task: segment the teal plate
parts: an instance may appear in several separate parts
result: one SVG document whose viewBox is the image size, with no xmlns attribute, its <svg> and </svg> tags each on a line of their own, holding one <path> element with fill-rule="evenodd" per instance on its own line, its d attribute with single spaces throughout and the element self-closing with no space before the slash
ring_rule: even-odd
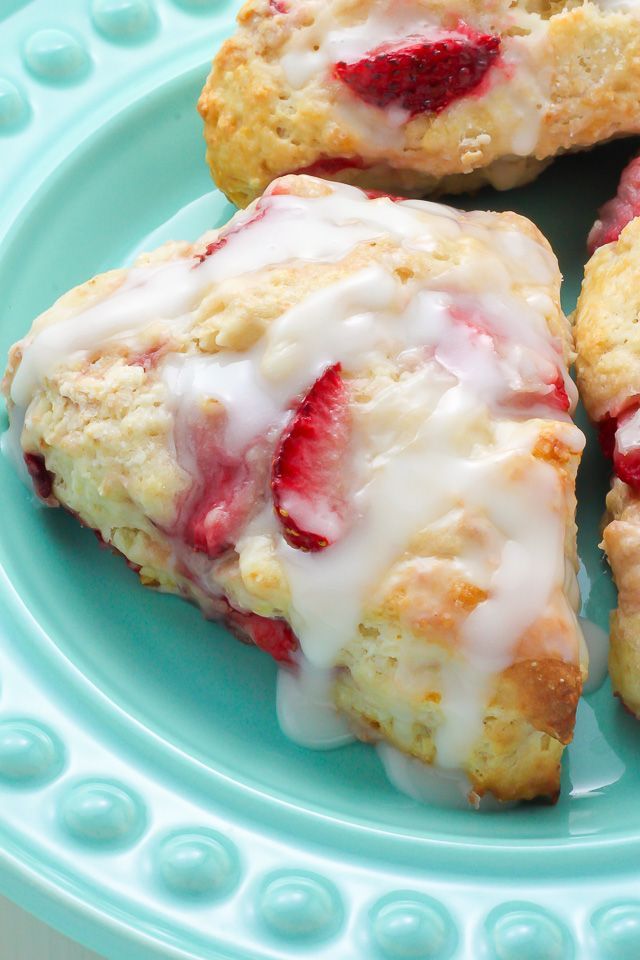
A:
<svg viewBox="0 0 640 960">
<path fill-rule="evenodd" d="M 374 750 L 357 744 L 329 753 L 307 752 L 284 739 L 275 720 L 275 667 L 263 654 L 240 644 L 179 600 L 146 592 L 124 566 L 63 512 L 40 510 L 4 460 L 0 464 L 0 595 L 0 891 L 60 929 L 113 960 L 150 957 L 342 960 L 597 960 L 638 960 L 640 952 L 640 728 L 614 703 L 608 682 L 581 703 L 574 742 L 565 755 L 562 796 L 556 807 L 531 805 L 488 814 L 420 805 L 389 786 Z M 195 102 L 212 53 L 231 28 L 235 4 L 212 0 L 0 0 L 0 355 L 27 330 L 33 317 L 66 288 L 164 239 L 192 237 L 226 220 L 233 209 L 210 185 Z M 565 309 L 572 309 L 581 279 L 586 231 L 635 145 L 623 141 L 587 155 L 563 158 L 532 186 L 509 194 L 483 192 L 469 205 L 515 209 L 531 216 L 552 239 L 565 275 Z M 597 543 L 607 474 L 591 432 L 579 480 L 581 580 L 585 615 L 605 627 L 615 595 Z"/>
</svg>

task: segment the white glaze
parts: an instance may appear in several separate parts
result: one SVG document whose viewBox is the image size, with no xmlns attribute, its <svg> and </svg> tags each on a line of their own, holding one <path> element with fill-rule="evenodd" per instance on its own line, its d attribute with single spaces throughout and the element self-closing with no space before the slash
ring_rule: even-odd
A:
<svg viewBox="0 0 640 960">
<path fill-rule="evenodd" d="M 339 24 L 332 4 L 311 1 L 305 5 L 315 13 L 313 24 L 292 32 L 280 61 L 288 83 L 296 91 L 313 81 L 325 79 L 337 61 L 354 62 L 383 45 L 404 45 L 418 39 L 436 40 L 453 34 L 454 30 L 442 28 L 440 16 L 426 13 L 424 5 L 410 1 L 402 3 L 391 0 L 377 4 L 364 21 L 346 25 Z M 505 153 L 518 157 L 531 155 L 537 146 L 542 118 L 549 102 L 550 72 L 545 66 L 546 59 L 544 49 L 547 39 L 548 21 L 517 8 L 503 12 L 503 29 L 522 28 L 526 35 L 507 35 L 502 38 L 501 63 L 491 72 L 487 88 L 499 87 L 501 99 L 497 108 L 503 115 L 508 107 L 508 128 L 503 131 Z M 400 128 L 411 118 L 408 112 L 399 107 L 378 109 L 347 95 L 336 99 L 334 106 L 338 121 L 349 128 L 362 141 L 362 155 L 369 156 L 371 150 L 398 149 L 401 141 Z M 479 30 L 493 30 L 493 7 L 487 17 L 482 16 L 472 25 Z M 476 134 L 468 144 L 472 150 L 483 144 Z M 461 153 L 467 152 L 463 141 Z"/>
<path fill-rule="evenodd" d="M 632 451 L 640 448 L 640 407 L 630 416 L 622 419 L 617 428 L 615 438 L 615 445 L 618 452 L 624 455 Z"/>
<path fill-rule="evenodd" d="M 364 357 L 383 336 L 381 314 L 369 312 L 372 308 L 385 309 L 396 294 L 396 285 L 387 272 L 376 266 L 372 266 L 312 295 L 274 322 L 256 348 L 244 353 L 221 352 L 212 356 L 174 354 L 163 367 L 163 374 L 171 394 L 183 405 L 192 406 L 201 398 L 209 396 L 219 399 L 227 409 L 226 445 L 233 454 L 240 454 L 256 436 L 263 434 L 273 425 L 285 422 L 291 402 L 328 367 L 340 359 L 347 368 L 360 357 Z"/>
<path fill-rule="evenodd" d="M 471 782 L 464 772 L 460 770 L 443 769 L 436 765 L 426 765 L 418 760 L 399 751 L 388 743 L 379 743 L 376 748 L 388 779 L 399 791 L 419 802 L 433 806 L 468 810 L 470 806 L 482 813 L 508 809 L 514 804 L 497 802 L 490 794 L 480 797 L 474 792 Z"/>
<path fill-rule="evenodd" d="M 266 432 L 270 426 L 285 418 L 281 403 L 275 401 L 263 379 L 256 371 L 256 365 L 252 356 L 245 354 L 236 354 L 225 351 L 210 357 L 176 354 L 169 356 L 161 371 L 171 396 L 180 408 L 192 408 L 204 397 L 214 397 L 224 405 L 227 415 L 225 435 L 225 445 L 233 456 L 241 454 L 255 437 Z"/>
<path fill-rule="evenodd" d="M 12 394 L 17 402 L 28 402 L 42 377 L 65 359 L 121 336 L 134 344 L 138 331 L 153 318 L 174 318 L 169 330 L 187 322 L 210 284 L 291 259 L 334 261 L 345 255 L 356 243 L 384 236 L 408 248 L 432 250 L 440 243 L 464 235 L 470 240 L 440 274 L 402 284 L 389 270 L 389 258 L 314 293 L 270 324 L 267 333 L 246 354 L 172 355 L 160 370 L 177 406 L 176 424 L 203 397 L 216 397 L 227 409 L 227 446 L 238 454 L 257 436 L 286 421 L 293 403 L 327 366 L 339 361 L 347 375 L 400 364 L 403 376 L 380 387 L 369 400 L 353 407 L 353 495 L 350 529 L 340 541 L 317 555 L 294 550 L 283 541 L 271 512 L 256 517 L 235 545 L 238 552 L 256 535 L 270 538 L 291 587 L 290 618 L 310 665 L 328 672 L 358 627 L 366 601 L 418 531 L 466 507 L 488 516 L 496 529 L 497 544 L 492 558 L 478 551 L 459 557 L 462 574 L 489 594 L 463 624 L 458 658 L 452 658 L 442 675 L 442 723 L 436 733 L 439 763 L 450 768 L 463 762 L 477 734 L 494 674 L 509 664 L 521 634 L 547 608 L 553 588 L 564 579 L 564 517 L 559 480 L 551 465 L 529 458 L 539 432 L 534 420 L 513 421 L 505 417 L 553 417 L 566 442 L 579 450 L 584 439 L 565 414 L 553 413 L 543 404 L 510 410 L 507 395 L 543 387 L 563 365 L 560 345 L 549 337 L 546 318 L 555 308 L 546 291 L 555 281 L 556 267 L 548 250 L 487 214 L 466 214 L 425 202 L 369 201 L 356 189 L 336 184 L 328 196 L 304 199 L 285 195 L 268 196 L 266 216 L 229 235 L 227 243 L 199 267 L 189 260 L 133 270 L 124 286 L 97 306 L 37 333 L 27 342 Z M 286 726 L 301 729 L 294 706 L 301 704 L 300 688 L 283 679 Z M 251 219 L 255 205 L 233 221 L 236 226 Z M 472 334 L 459 314 L 481 324 Z"/>
<path fill-rule="evenodd" d="M 601 686 L 607 676 L 608 670 L 609 634 L 592 621 L 581 617 L 579 621 L 588 651 L 589 670 L 587 680 L 584 685 L 583 692 L 587 694 L 594 692 Z"/>
<path fill-rule="evenodd" d="M 277 684 L 277 713 L 280 726 L 287 737 L 297 744 L 314 749 L 334 749 L 356 740 L 346 721 L 337 711 L 331 699 L 332 671 L 315 669 L 301 657 L 297 671 L 279 668 Z"/>
<path fill-rule="evenodd" d="M 382 43 L 391 43 L 415 36 L 435 38 L 443 34 L 434 16 L 425 16 L 425 10 L 412 3 L 389 2 L 380 4 L 372 10 L 367 18 L 359 23 L 347 26 L 336 25 L 335 13 L 330 3 L 308 4 L 317 10 L 313 24 L 306 28 L 295 30 L 286 46 L 281 63 L 289 84 L 295 89 L 300 89 L 312 79 L 328 70 L 338 61 L 356 61 Z"/>
<path fill-rule="evenodd" d="M 471 784 L 465 773 L 460 770 L 444 770 L 436 766 L 429 766 L 401 752 L 389 744 L 383 742 L 376 745 L 377 752 L 390 782 L 401 792 L 422 803 L 456 809 L 468 809 L 470 805 L 479 808 L 479 798 L 474 797 Z"/>
<path fill-rule="evenodd" d="M 550 104 L 551 68 L 547 51 L 548 39 L 548 21 L 520 11 L 509 18 L 518 21 L 525 21 L 528 35 L 503 38 L 502 49 L 502 68 L 505 75 L 495 83 L 508 107 L 508 129 L 501 133 L 506 138 L 505 148 L 516 157 L 526 157 L 535 154 L 545 113 Z M 501 103 L 497 108 L 504 116 L 504 108 Z"/>
<path fill-rule="evenodd" d="M 421 223 L 400 205 L 390 203 L 365 205 L 358 190 L 347 188 L 323 198 L 303 199 L 290 195 L 269 196 L 260 203 L 269 207 L 268 216 L 249 225 L 243 231 L 230 233 L 226 245 L 196 267 L 193 260 L 185 259 L 133 268 L 120 288 L 93 306 L 34 333 L 25 343 L 22 360 L 12 384 L 11 397 L 17 405 L 26 407 L 40 381 L 61 362 L 74 353 L 83 353 L 114 338 L 127 337 L 159 318 L 167 320 L 188 319 L 206 289 L 215 283 L 270 266 L 293 260 L 335 261 L 341 258 L 356 244 L 388 233 L 397 237 L 410 237 L 421 233 Z M 231 223 L 235 229 L 250 220 L 256 208 L 255 204 L 235 216 Z M 315 206 L 318 212 L 314 218 L 314 230 L 310 232 L 308 216 Z M 447 214 L 440 214 L 444 230 L 448 220 Z"/>
</svg>

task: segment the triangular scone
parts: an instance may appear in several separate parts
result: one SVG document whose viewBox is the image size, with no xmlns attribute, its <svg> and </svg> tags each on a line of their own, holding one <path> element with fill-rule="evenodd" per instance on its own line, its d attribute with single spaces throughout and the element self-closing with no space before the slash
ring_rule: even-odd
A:
<svg viewBox="0 0 640 960">
<path fill-rule="evenodd" d="M 640 17 L 636 5 L 622 0 L 602 0 L 601 7 L 589 1 L 520 0 L 491 3 L 463 0 L 454 4 L 432 0 L 249 0 L 240 11 L 238 32 L 221 46 L 198 106 L 204 119 L 208 159 L 216 184 L 237 204 L 244 205 L 257 196 L 275 176 L 306 172 L 367 187 L 418 196 L 434 190 L 463 191 L 487 182 L 502 190 L 533 179 L 553 155 L 640 130 L 638 107 L 640 92 Z"/>
<path fill-rule="evenodd" d="M 592 256 L 585 269 L 585 276 L 575 315 L 576 346 L 578 350 L 577 369 L 582 399 L 589 415 L 599 428 L 603 450 L 613 460 L 614 478 L 607 499 L 607 521 L 603 535 L 603 543 L 618 590 L 618 609 L 612 614 L 609 665 L 613 689 L 629 709 L 640 718 L 640 319 L 640 161 L 638 157 L 623 172 L 617 197 L 605 206 L 589 237 L 589 246 Z"/>
<path fill-rule="evenodd" d="M 308 678 L 322 676 L 334 701 L 365 740 L 383 739 L 423 761 L 465 770 L 474 794 L 491 792 L 504 801 L 557 794 L 562 747 L 570 740 L 585 666 L 577 620 L 574 478 L 584 439 L 569 417 L 576 393 L 566 371 L 572 352 L 569 326 L 559 307 L 559 271 L 547 243 L 531 223 L 513 213 L 466 213 L 430 203 L 369 196 L 353 187 L 293 175 L 275 182 L 258 202 L 194 245 L 170 244 L 131 268 L 98 277 L 60 299 L 12 350 L 5 384 L 14 431 L 42 499 L 64 505 L 126 556 L 145 584 L 180 593 Z"/>
</svg>

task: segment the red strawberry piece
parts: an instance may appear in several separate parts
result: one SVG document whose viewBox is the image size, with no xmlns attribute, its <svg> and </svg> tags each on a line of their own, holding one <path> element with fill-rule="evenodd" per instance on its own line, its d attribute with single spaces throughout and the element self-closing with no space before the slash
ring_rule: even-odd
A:
<svg viewBox="0 0 640 960">
<path fill-rule="evenodd" d="M 276 661 L 292 663 L 292 655 L 298 647 L 298 641 L 287 622 L 280 619 L 263 617 L 251 612 L 239 612 L 227 604 L 228 610 L 224 616 L 224 620 L 231 631 L 241 639 L 252 643 L 272 656 Z"/>
<path fill-rule="evenodd" d="M 540 400 L 554 409 L 567 412 L 570 408 L 570 402 L 562 376 L 559 374 L 550 386 L 553 388 L 551 390 L 540 395 Z"/>
<path fill-rule="evenodd" d="M 622 455 L 615 449 L 613 458 L 614 470 L 617 476 L 623 481 L 635 489 L 640 491 L 640 448 L 635 448 Z"/>
<path fill-rule="evenodd" d="M 515 392 L 509 396 L 510 405 L 522 409 L 544 405 L 554 410 L 568 412 L 571 405 L 562 376 L 559 374 L 553 382 L 541 385 L 540 390 Z"/>
<path fill-rule="evenodd" d="M 336 364 L 327 369 L 317 380 L 298 407 L 290 424 L 281 436 L 273 460 L 271 483 L 274 504 L 286 540 L 291 546 L 308 551 L 318 551 L 337 541 L 344 531 L 346 520 L 346 499 L 344 485 L 344 461 L 350 437 L 350 424 L 347 389 L 340 374 L 340 365 Z"/>
<path fill-rule="evenodd" d="M 185 528 L 184 539 L 192 548 L 213 558 L 232 545 L 258 502 L 257 478 L 245 460 L 229 458 L 220 449 L 216 460 L 210 459 L 202 476 L 202 489 L 200 495 L 191 509 Z"/>
<path fill-rule="evenodd" d="M 588 254 L 592 255 L 596 249 L 603 245 L 617 240 L 624 227 L 633 219 L 640 214 L 640 155 L 629 163 L 622 173 L 616 196 L 603 205 L 598 213 L 598 217 L 589 234 L 587 242 Z"/>
<path fill-rule="evenodd" d="M 339 173 L 343 170 L 350 169 L 366 169 L 366 165 L 363 159 L 359 156 L 349 157 L 326 157 L 322 156 L 318 160 L 311 164 L 294 171 L 299 175 L 304 174 L 321 177 Z"/>
<path fill-rule="evenodd" d="M 213 558 L 232 545 L 251 514 L 259 507 L 269 467 L 268 447 L 261 439 L 240 455 L 233 456 L 225 449 L 224 438 L 226 418 L 223 413 L 216 417 L 205 417 L 189 424 L 179 434 L 178 460 L 189 470 L 195 473 L 194 483 L 181 505 L 175 532 L 192 548 Z"/>
<path fill-rule="evenodd" d="M 278 179 L 269 186 L 263 195 L 263 199 L 267 196 L 277 196 L 290 195 L 290 191 L 287 186 L 279 179 Z"/>
<path fill-rule="evenodd" d="M 454 101 L 463 97 L 477 88 L 498 56 L 500 49 L 500 37 L 474 32 L 465 27 L 465 31 L 431 40 L 414 38 L 404 46 L 384 45 L 372 51 L 359 61 L 349 63 L 342 61 L 335 64 L 334 73 L 353 93 L 365 102 L 380 108 L 392 106 L 401 107 L 413 116 L 422 113 L 439 113 Z"/>
<path fill-rule="evenodd" d="M 46 467 L 44 457 L 38 454 L 24 453 L 24 462 L 32 480 L 35 492 L 39 499 L 46 502 L 52 496 L 53 482 L 53 475 Z"/>
<path fill-rule="evenodd" d="M 286 14 L 288 11 L 288 5 L 282 0 L 269 0 L 269 6 L 272 12 L 275 13 Z"/>
<path fill-rule="evenodd" d="M 605 416 L 597 425 L 599 442 L 603 455 L 609 459 L 613 458 L 615 443 L 615 435 L 617 428 L 617 421 L 615 417 L 609 416 Z"/>
<path fill-rule="evenodd" d="M 381 198 L 387 198 L 394 202 L 402 202 L 408 198 L 402 196 L 390 194 L 383 191 L 375 190 L 365 190 L 364 192 L 368 198 L 373 200 Z"/>
<path fill-rule="evenodd" d="M 511 393 L 508 397 L 508 406 L 522 411 L 542 405 L 548 406 L 552 410 L 567 412 L 570 408 L 570 401 L 562 377 L 559 375 L 552 383 L 547 383 L 538 390 L 523 390 Z"/>
<path fill-rule="evenodd" d="M 640 447 L 632 447 L 625 452 L 620 451 L 618 444 L 617 430 L 639 411 L 637 405 L 633 405 L 626 410 L 618 417 L 616 425 L 616 439 L 613 451 L 613 465 L 615 473 L 622 481 L 628 484 L 636 490 L 640 490 Z"/>
</svg>

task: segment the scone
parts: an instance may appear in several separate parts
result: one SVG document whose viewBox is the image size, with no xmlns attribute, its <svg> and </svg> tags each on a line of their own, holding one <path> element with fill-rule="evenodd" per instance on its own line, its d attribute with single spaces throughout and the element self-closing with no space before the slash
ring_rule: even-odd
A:
<svg viewBox="0 0 640 960">
<path fill-rule="evenodd" d="M 454 4 L 441 0 L 248 0 L 240 13 L 238 31 L 220 49 L 198 103 L 205 125 L 208 161 L 216 184 L 241 207 L 257 196 L 273 178 L 288 172 L 307 173 L 416 197 L 432 191 L 465 191 L 487 182 L 501 190 L 532 180 L 554 155 L 640 130 L 640 17 L 637 6 L 624 0 L 602 0 L 600 7 L 589 0 L 501 0 L 490 4 L 469 0 Z"/>
<path fill-rule="evenodd" d="M 489 791 L 503 801 L 557 795 L 562 747 L 570 740 L 586 663 L 575 611 L 577 605 L 574 478 L 584 439 L 569 417 L 577 393 L 566 371 L 572 352 L 570 328 L 559 307 L 559 273 L 555 259 L 536 227 L 516 214 L 464 213 L 423 201 L 398 201 L 303 175 L 277 180 L 255 204 L 195 244 L 171 243 L 126 269 L 99 276 L 62 297 L 11 351 L 5 384 L 13 430 L 42 500 L 64 506 L 124 555 L 145 584 L 185 596 L 284 663 L 303 680 L 321 678 L 334 705 L 364 740 L 383 740 L 426 763 L 465 771 L 472 799 Z"/>
<path fill-rule="evenodd" d="M 612 614 L 609 665 L 613 689 L 631 712 L 640 717 L 640 316 L 640 159 L 636 158 L 623 172 L 617 196 L 603 207 L 589 237 L 589 248 L 592 256 L 586 267 L 584 282 L 575 315 L 578 377 L 582 399 L 590 417 L 598 425 L 604 452 L 613 461 L 614 477 L 606 502 L 607 512 L 603 543 L 618 590 L 618 609 Z"/>
</svg>

